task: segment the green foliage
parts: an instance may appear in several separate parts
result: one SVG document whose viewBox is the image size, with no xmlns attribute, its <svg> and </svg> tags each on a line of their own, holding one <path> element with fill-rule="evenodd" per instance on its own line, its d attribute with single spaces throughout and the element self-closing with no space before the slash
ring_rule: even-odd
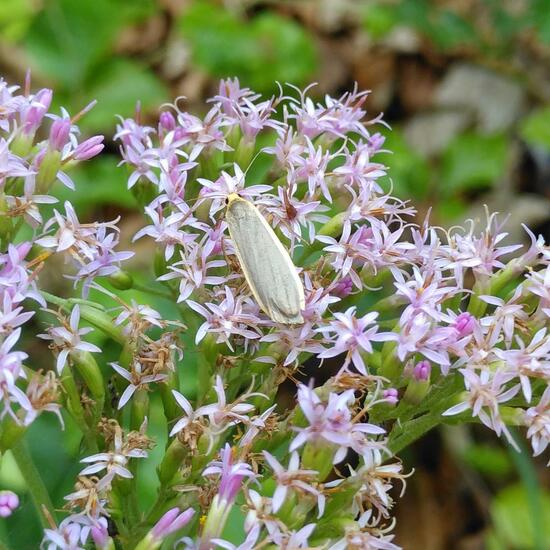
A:
<svg viewBox="0 0 550 550">
<path fill-rule="evenodd" d="M 442 183 L 441 188 L 446 196 L 457 192 L 490 187 L 495 184 L 503 174 L 506 168 L 506 159 L 508 148 L 508 143 L 505 135 L 497 134 L 489 136 L 468 132 L 456 137 L 451 143 L 443 155 L 442 159 L 440 179 Z"/>
<path fill-rule="evenodd" d="M 132 116 L 138 101 L 144 111 L 156 110 L 161 103 L 168 100 L 168 93 L 163 83 L 149 70 L 132 60 L 119 58 L 115 58 L 105 64 L 103 68 L 91 82 L 88 94 L 92 98 L 98 98 L 98 103 L 83 120 L 81 125 L 84 129 L 97 130 L 104 128 L 113 128 L 116 120 L 114 115 Z"/>
<path fill-rule="evenodd" d="M 480 42 L 471 22 L 456 12 L 435 5 L 429 0 L 408 0 L 396 4 L 384 2 L 366 5 L 364 12 L 364 24 L 368 32 L 378 39 L 398 25 L 411 26 L 431 40 L 439 49 L 446 50 L 466 45 L 470 45 Z"/>
<path fill-rule="evenodd" d="M 483 10 L 483 18 L 477 10 L 474 14 L 459 8 L 434 0 L 403 0 L 396 2 L 392 0 L 379 0 L 373 3 L 364 2 L 363 23 L 367 31 L 375 38 L 380 38 L 399 25 L 411 27 L 432 43 L 438 50 L 449 51 L 464 48 L 470 50 L 474 49 L 484 56 L 493 57 L 503 57 L 508 55 L 515 41 L 520 35 L 534 32 L 538 39 L 546 43 L 550 43 L 550 11 L 547 0 L 529 0 L 516 7 L 513 3 L 504 3 L 499 0 L 488 0 L 478 4 Z M 486 22 L 483 26 L 478 22 L 482 19 Z M 487 28 L 492 29 L 489 34 Z"/>
<path fill-rule="evenodd" d="M 151 72 L 136 62 L 113 55 L 116 40 L 124 26 L 137 22 L 158 9 L 155 0 L 97 0 L 91 1 L 69 0 L 49 0 L 34 19 L 25 40 L 25 47 L 32 59 L 34 71 L 55 83 L 56 93 L 55 100 L 74 111 L 78 111 L 93 99 L 98 99 L 98 106 L 85 120 L 84 126 L 90 131 L 110 129 L 114 126 L 114 115 L 118 113 L 129 115 L 133 112 L 136 101 L 140 98 L 144 108 L 156 106 L 169 98 L 163 83 Z"/>
<path fill-rule="evenodd" d="M 384 162 L 389 168 L 389 175 L 395 194 L 402 198 L 406 198 L 415 197 L 415 200 L 423 200 L 427 195 L 429 187 L 430 177 L 430 168 L 426 160 L 411 147 L 406 141 L 402 133 L 399 129 L 395 129 L 385 133 L 387 139 L 383 147 L 393 153 L 384 155 Z"/>
<path fill-rule="evenodd" d="M 0 3 L 0 36 L 5 40 L 9 42 L 16 41 L 25 35 L 32 20 L 32 16 L 35 8 L 33 0 L 3 0 Z"/>
<path fill-rule="evenodd" d="M 465 205 L 463 201 L 464 194 L 491 188 L 502 176 L 506 169 L 506 158 L 508 150 L 508 138 L 505 134 L 483 135 L 472 132 L 466 132 L 453 139 L 439 159 L 429 162 L 408 143 L 400 130 L 395 128 L 386 133 L 386 141 L 384 147 L 393 152 L 384 157 L 385 164 L 389 167 L 388 176 L 395 194 L 401 198 L 408 199 L 412 197 L 415 203 L 428 202 L 434 208 L 437 218 L 447 220 L 457 219 L 464 213 Z"/>
<path fill-rule="evenodd" d="M 307 82 L 315 71 L 317 58 L 312 39 L 303 28 L 296 23 L 273 12 L 264 12 L 247 21 L 230 12 L 219 8 L 208 2 L 194 2 L 190 8 L 184 12 L 180 20 L 179 27 L 183 35 L 191 46 L 194 61 L 215 77 L 238 76 L 242 83 L 260 92 L 270 92 L 273 88 L 273 83 L 277 81 L 301 85 Z"/>
<path fill-rule="evenodd" d="M 533 520 L 529 505 L 529 499 L 526 489 L 521 485 L 514 485 L 503 489 L 493 500 L 490 512 L 494 527 L 487 540 L 489 550 L 502 550 L 511 548 L 518 549 L 536 549 Z M 547 541 L 537 550 L 550 549 L 550 493 L 545 492 L 541 494 L 540 505 L 540 512 L 542 516 L 542 521 L 539 528 L 543 528 L 543 533 L 539 533 L 542 541 Z"/>
<path fill-rule="evenodd" d="M 550 151 L 550 107 L 544 107 L 533 111 L 527 118 L 522 121 L 520 128 L 520 134 L 527 143 L 533 146 L 538 146 Z"/>
<path fill-rule="evenodd" d="M 550 44 L 550 11 L 548 3 L 548 0 L 531 0 L 530 5 L 530 15 L 529 22 L 534 28 L 538 39 L 546 44 Z"/>
<path fill-rule="evenodd" d="M 134 204 L 132 193 L 126 189 L 126 174 L 124 168 L 117 168 L 118 157 L 109 155 L 103 155 L 93 162 L 80 166 L 73 176 L 75 183 L 75 192 L 62 186 L 56 187 L 56 194 L 61 204 L 66 200 L 70 200 L 75 207 L 84 216 L 88 215 L 93 208 L 102 205 L 113 205 L 128 208 Z"/>
<path fill-rule="evenodd" d="M 485 476 L 492 478 L 503 478 L 509 475 L 513 470 L 513 465 L 506 451 L 501 447 L 497 447 L 492 445 L 478 443 L 480 444 L 473 444 L 466 449 L 462 457 L 467 464 Z"/>
</svg>

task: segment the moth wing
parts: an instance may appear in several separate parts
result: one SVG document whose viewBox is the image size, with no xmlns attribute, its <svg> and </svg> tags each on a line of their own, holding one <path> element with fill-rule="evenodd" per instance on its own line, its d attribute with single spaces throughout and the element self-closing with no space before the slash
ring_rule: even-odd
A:
<svg viewBox="0 0 550 550">
<path fill-rule="evenodd" d="M 261 309 L 274 321 L 285 324 L 303 323 L 301 312 L 305 304 L 303 287 L 301 281 L 289 255 L 263 216 L 254 205 L 243 199 L 235 198 L 227 205 L 226 220 L 238 259 L 248 284 Z"/>
</svg>

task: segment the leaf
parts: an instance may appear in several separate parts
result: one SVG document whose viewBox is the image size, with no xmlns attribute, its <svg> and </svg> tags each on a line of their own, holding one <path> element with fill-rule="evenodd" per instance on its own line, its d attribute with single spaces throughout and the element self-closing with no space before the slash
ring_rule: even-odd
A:
<svg viewBox="0 0 550 550">
<path fill-rule="evenodd" d="M 546 107 L 535 110 L 526 118 L 522 122 L 520 128 L 520 135 L 528 144 L 542 147 L 550 151 L 550 106 Z"/>
<path fill-rule="evenodd" d="M 456 137 L 451 143 L 443 155 L 441 163 L 441 190 L 444 195 L 449 195 L 460 191 L 485 188 L 493 186 L 503 174 L 506 166 L 506 160 L 508 149 L 507 137 L 501 133 L 489 136 L 467 133 Z"/>
<path fill-rule="evenodd" d="M 87 91 L 88 100 L 97 99 L 98 103 L 81 121 L 80 126 L 89 131 L 95 131 L 107 128 L 114 128 L 116 114 L 126 117 L 133 115 L 137 102 L 140 102 L 142 110 L 156 109 L 163 102 L 168 100 L 169 95 L 165 86 L 153 73 L 136 62 L 120 58 L 114 59 L 104 67 L 95 80 L 89 84 Z"/>
<path fill-rule="evenodd" d="M 449 50 L 464 45 L 476 45 L 479 41 L 476 33 L 471 23 L 457 14 L 450 10 L 442 10 L 437 16 L 435 23 L 430 26 L 427 34 L 434 42 L 438 46 L 443 50 Z"/>
<path fill-rule="evenodd" d="M 494 526 L 494 535 L 504 548 L 530 549 L 534 547 L 533 521 L 531 517 L 527 493 L 523 485 L 515 485 L 506 488 L 496 495 L 492 503 L 490 511 Z M 542 492 L 540 502 L 540 512 L 542 516 L 541 526 L 544 530 L 540 538 L 546 542 L 545 548 L 550 548 L 550 496 L 549 492 Z"/>
<path fill-rule="evenodd" d="M 475 469 L 484 475 L 493 478 L 503 478 L 508 475 L 513 471 L 513 465 L 507 453 L 503 448 L 480 443 L 478 444 L 473 444 L 466 449 L 462 457 L 469 466 Z"/>
<path fill-rule="evenodd" d="M 395 7 L 384 4 L 375 3 L 371 4 L 365 5 L 364 10 L 363 23 L 364 27 L 374 40 L 383 38 L 386 35 L 399 23 L 399 15 Z"/>
<path fill-rule="evenodd" d="M 37 67 L 38 71 L 49 75 L 68 88 L 79 89 L 84 82 L 89 69 L 108 52 L 122 22 L 122 14 L 120 10 L 114 9 L 112 0 L 98 0 L 81 2 L 77 0 L 49 0 L 35 19 L 26 40 L 26 46 Z"/>
<path fill-rule="evenodd" d="M 190 44 L 194 61 L 215 77 L 238 76 L 243 84 L 261 92 L 271 92 L 276 81 L 302 84 L 309 79 L 316 68 L 317 61 L 316 52 L 311 38 L 304 29 L 295 22 L 271 12 L 262 13 L 248 21 L 242 20 L 230 12 L 220 9 L 207 2 L 194 2 L 189 9 L 184 12 L 179 22 L 179 27 L 184 37 Z"/>
<path fill-rule="evenodd" d="M 536 30 L 539 39 L 545 44 L 550 44 L 550 10 L 548 6 L 548 0 L 532 0 L 531 5 L 531 9 L 532 23 Z"/>
<path fill-rule="evenodd" d="M 3 0 L 0 4 L 0 35 L 2 39 L 9 42 L 18 40 L 25 34 L 32 21 L 35 9 L 32 0 Z"/>
<path fill-rule="evenodd" d="M 114 42 L 123 26 L 149 15 L 158 9 L 153 0 L 47 0 L 43 9 L 36 15 L 25 41 L 27 50 L 34 62 L 37 71 L 55 79 L 58 84 L 79 93 L 87 79 L 97 67 L 101 67 L 103 61 L 110 58 Z"/>
</svg>

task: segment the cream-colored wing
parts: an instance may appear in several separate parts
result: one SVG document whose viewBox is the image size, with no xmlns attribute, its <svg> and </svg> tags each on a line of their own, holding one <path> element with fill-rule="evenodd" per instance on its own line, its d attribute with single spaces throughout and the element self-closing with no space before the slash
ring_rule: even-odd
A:
<svg viewBox="0 0 550 550">
<path fill-rule="evenodd" d="M 289 255 L 263 216 L 253 204 L 235 195 L 230 195 L 226 213 L 226 220 L 238 259 L 248 284 L 261 309 L 275 322 L 286 324 L 304 323 L 301 311 L 305 306 L 303 285 Z"/>
</svg>

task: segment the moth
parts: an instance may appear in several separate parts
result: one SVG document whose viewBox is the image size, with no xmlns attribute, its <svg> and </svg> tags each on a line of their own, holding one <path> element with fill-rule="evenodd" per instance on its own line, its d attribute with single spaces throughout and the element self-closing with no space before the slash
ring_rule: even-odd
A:
<svg viewBox="0 0 550 550">
<path fill-rule="evenodd" d="M 262 310 L 275 322 L 285 324 L 300 324 L 304 322 L 301 312 L 305 306 L 304 289 L 296 269 L 288 253 L 265 218 L 255 206 L 235 193 L 228 195 L 225 217 L 239 263 L 252 293 Z"/>
</svg>

